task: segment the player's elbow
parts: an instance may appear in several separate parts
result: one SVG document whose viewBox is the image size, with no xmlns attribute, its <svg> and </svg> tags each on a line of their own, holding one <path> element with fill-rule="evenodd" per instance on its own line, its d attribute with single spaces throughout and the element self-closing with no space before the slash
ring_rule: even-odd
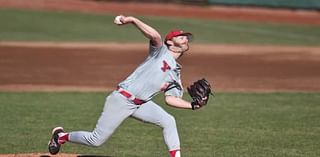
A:
<svg viewBox="0 0 320 157">
<path fill-rule="evenodd" d="M 151 41 L 154 46 L 159 47 L 162 45 L 162 41 L 161 36 L 157 33 L 156 33 L 152 35 L 151 34 L 150 39 Z"/>
<path fill-rule="evenodd" d="M 161 41 L 161 36 L 158 32 L 154 32 L 153 34 L 152 32 L 151 39 L 152 40 L 156 40 Z"/>
</svg>

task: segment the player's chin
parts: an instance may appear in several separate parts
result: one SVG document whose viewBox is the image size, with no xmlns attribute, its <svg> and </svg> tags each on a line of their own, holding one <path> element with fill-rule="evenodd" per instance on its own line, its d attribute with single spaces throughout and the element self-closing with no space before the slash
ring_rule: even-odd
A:
<svg viewBox="0 0 320 157">
<path fill-rule="evenodd" d="M 181 48 L 181 50 L 179 58 L 183 56 L 189 49 L 189 47 L 185 47 L 187 48 Z"/>
<path fill-rule="evenodd" d="M 189 50 L 189 45 L 187 44 L 185 45 L 183 45 L 181 46 L 182 52 L 185 52 Z"/>
</svg>

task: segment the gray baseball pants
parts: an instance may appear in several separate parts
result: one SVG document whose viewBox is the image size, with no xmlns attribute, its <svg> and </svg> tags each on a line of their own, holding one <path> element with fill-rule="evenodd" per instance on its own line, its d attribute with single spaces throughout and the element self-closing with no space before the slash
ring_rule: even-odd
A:
<svg viewBox="0 0 320 157">
<path fill-rule="evenodd" d="M 92 132 L 80 131 L 69 132 L 69 140 L 70 142 L 82 144 L 90 146 L 99 146 L 103 144 L 113 133 L 120 125 L 124 120 L 130 116 L 140 120 L 144 122 L 152 123 L 157 125 L 163 128 L 163 134 L 165 142 L 169 150 L 175 150 L 180 149 L 180 143 L 176 125 L 175 118 L 164 110 L 159 106 L 153 102 L 149 101 L 141 105 L 136 105 L 125 97 L 121 95 L 118 91 L 115 91 L 107 97 L 105 102 L 103 111 L 100 116 L 97 123 L 95 128 Z"/>
</svg>

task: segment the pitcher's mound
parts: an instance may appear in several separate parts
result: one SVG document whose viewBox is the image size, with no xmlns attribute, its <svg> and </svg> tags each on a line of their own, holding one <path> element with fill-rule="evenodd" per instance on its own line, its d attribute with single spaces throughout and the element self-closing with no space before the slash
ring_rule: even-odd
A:
<svg viewBox="0 0 320 157">
<path fill-rule="evenodd" d="M 74 154 L 70 154 L 60 153 L 56 155 L 52 155 L 44 153 L 27 153 L 25 154 L 0 154 L 0 157 L 111 157 L 111 156 L 95 155 L 88 155 Z"/>
</svg>

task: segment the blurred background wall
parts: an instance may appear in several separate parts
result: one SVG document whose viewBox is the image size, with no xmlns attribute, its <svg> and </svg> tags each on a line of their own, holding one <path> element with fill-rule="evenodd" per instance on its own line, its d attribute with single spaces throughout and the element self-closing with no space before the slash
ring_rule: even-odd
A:
<svg viewBox="0 0 320 157">
<path fill-rule="evenodd" d="M 320 10 L 320 0 L 120 0 L 122 1 L 114 0 L 93 0 L 96 1 L 104 1 L 131 2 L 142 2 L 163 3 L 177 3 L 182 4 L 203 5 L 218 5 L 237 6 L 247 6 L 262 7 L 277 8 L 298 9 L 319 10 Z"/>
<path fill-rule="evenodd" d="M 209 3 L 212 4 L 234 5 L 249 6 L 260 6 L 264 7 L 281 8 L 300 9 L 308 9 L 319 10 L 320 8 L 320 1 L 318 0 L 208 0 Z"/>
</svg>

